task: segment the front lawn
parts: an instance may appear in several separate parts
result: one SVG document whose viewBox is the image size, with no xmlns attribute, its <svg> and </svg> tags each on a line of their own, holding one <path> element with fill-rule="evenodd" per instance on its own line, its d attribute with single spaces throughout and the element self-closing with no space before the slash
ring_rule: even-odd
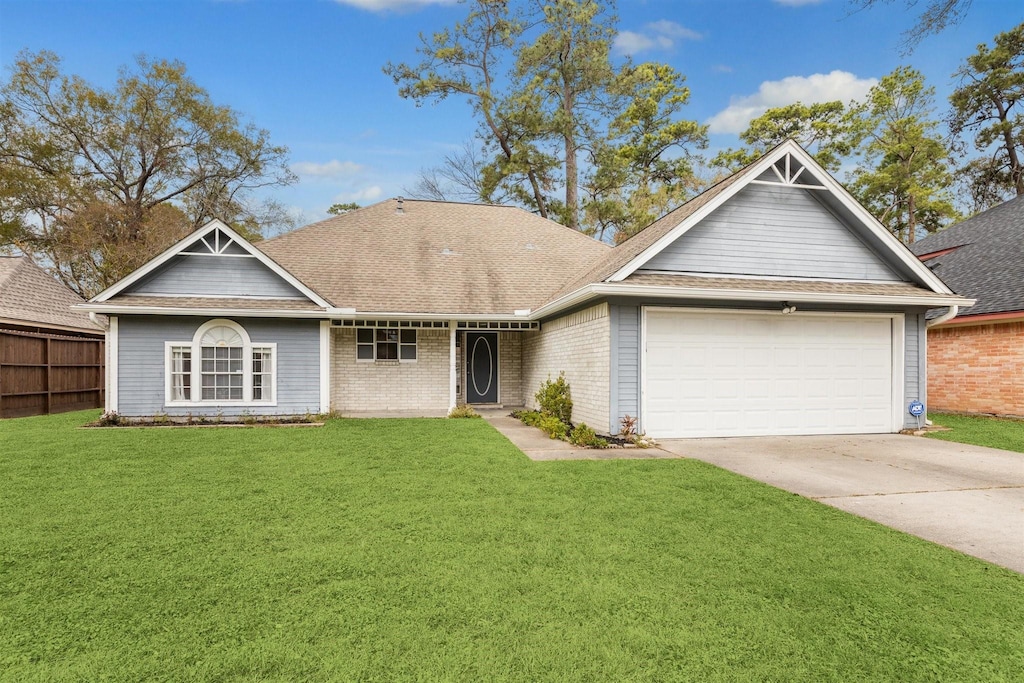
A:
<svg viewBox="0 0 1024 683">
<path fill-rule="evenodd" d="M 990 447 L 1024 453 L 1024 420 L 1002 419 L 998 418 L 947 414 L 933 414 L 928 416 L 935 424 L 950 428 L 950 431 L 932 432 L 926 435 L 932 438 Z"/>
<path fill-rule="evenodd" d="M 520 680 L 1013 680 L 1024 670 L 1024 576 L 691 460 L 531 462 L 482 420 L 335 420 L 320 428 L 78 430 L 94 413 L 0 421 L 0 676 L 10 680 Z"/>
</svg>

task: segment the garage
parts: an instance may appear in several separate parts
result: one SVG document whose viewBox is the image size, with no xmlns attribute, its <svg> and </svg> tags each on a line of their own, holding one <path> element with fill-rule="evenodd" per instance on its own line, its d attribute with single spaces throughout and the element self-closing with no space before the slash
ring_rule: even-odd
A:
<svg viewBox="0 0 1024 683">
<path fill-rule="evenodd" d="M 902 362 L 903 316 L 899 314 L 863 314 L 763 311 L 733 311 L 648 307 L 643 310 L 642 397 L 642 428 L 652 437 L 665 438 L 876 433 L 896 432 L 902 427 Z"/>
</svg>

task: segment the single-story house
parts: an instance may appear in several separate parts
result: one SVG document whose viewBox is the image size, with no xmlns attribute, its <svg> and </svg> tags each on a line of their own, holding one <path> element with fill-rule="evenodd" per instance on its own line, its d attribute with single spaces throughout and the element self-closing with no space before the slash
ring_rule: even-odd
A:
<svg viewBox="0 0 1024 683">
<path fill-rule="evenodd" d="M 1024 416 L 1024 197 L 1018 197 L 914 243 L 911 248 L 929 268 L 959 294 L 976 299 L 977 303 L 969 309 L 958 311 L 955 317 L 939 317 L 939 312 L 929 313 L 928 344 L 928 391 L 932 410 Z"/>
<path fill-rule="evenodd" d="M 798 145 L 788 141 L 614 248 L 519 208 L 408 200 L 386 200 L 253 245 L 218 220 L 200 229 L 82 307 L 110 316 L 108 409 L 125 416 L 208 414 L 288 414 L 325 411 L 443 414 L 456 404 L 530 406 L 541 381 L 565 372 L 575 404 L 573 418 L 605 433 L 616 433 L 624 416 L 638 417 L 641 430 L 654 437 L 895 432 L 917 421 L 906 413 L 908 402 L 925 399 L 925 311 L 972 302 L 956 295 L 864 209 Z"/>
<path fill-rule="evenodd" d="M 0 256 L 0 418 L 16 417 L 103 406 L 103 329 L 101 316 L 95 321 L 84 311 L 71 308 L 85 300 L 47 273 L 26 256 Z"/>
</svg>

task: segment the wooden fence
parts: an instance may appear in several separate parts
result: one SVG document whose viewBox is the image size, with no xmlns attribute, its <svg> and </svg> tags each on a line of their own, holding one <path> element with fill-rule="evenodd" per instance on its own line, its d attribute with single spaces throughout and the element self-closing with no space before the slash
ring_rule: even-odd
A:
<svg viewBox="0 0 1024 683">
<path fill-rule="evenodd" d="M 66 336 L 7 330 L 0 330 L 0 418 L 28 416 L 102 407 L 104 400 L 104 343 L 102 339 Z"/>
</svg>

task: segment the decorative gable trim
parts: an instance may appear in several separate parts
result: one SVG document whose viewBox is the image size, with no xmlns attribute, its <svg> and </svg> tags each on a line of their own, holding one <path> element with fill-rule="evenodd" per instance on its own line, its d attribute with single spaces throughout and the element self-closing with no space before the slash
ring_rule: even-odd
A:
<svg viewBox="0 0 1024 683">
<path fill-rule="evenodd" d="M 828 191 L 889 250 L 892 255 L 918 277 L 920 282 L 936 293 L 953 294 L 918 258 L 863 207 L 797 143 L 788 139 L 745 170 L 743 175 L 705 205 L 683 220 L 673 229 L 610 276 L 605 282 L 621 282 L 727 202 L 744 188 L 753 183 Z M 775 180 L 758 180 L 765 173 L 775 176 Z"/>
<path fill-rule="evenodd" d="M 214 219 L 201 228 L 193 232 L 135 271 L 91 299 L 89 303 L 102 303 L 122 292 L 159 268 L 179 254 L 227 257 L 244 257 L 255 258 L 318 306 L 329 308 L 331 304 L 262 252 L 222 221 Z M 225 253 L 233 245 L 240 247 L 245 253 Z"/>
</svg>

